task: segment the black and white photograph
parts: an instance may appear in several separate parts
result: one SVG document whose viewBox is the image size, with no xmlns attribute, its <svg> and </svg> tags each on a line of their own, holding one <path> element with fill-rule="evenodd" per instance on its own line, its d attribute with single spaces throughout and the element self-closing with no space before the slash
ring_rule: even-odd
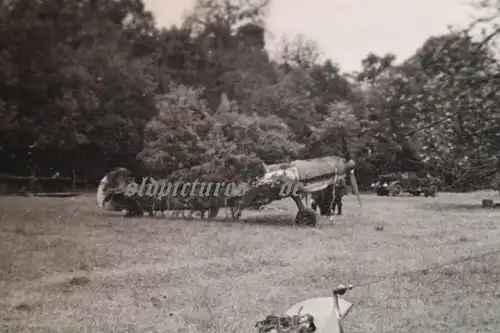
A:
<svg viewBox="0 0 500 333">
<path fill-rule="evenodd" d="M 0 333 L 500 333 L 500 0 L 0 0 Z"/>
</svg>

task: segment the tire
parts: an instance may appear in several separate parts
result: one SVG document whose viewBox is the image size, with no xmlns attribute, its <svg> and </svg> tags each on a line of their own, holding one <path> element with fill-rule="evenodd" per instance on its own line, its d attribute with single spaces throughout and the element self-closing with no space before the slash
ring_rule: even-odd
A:
<svg viewBox="0 0 500 333">
<path fill-rule="evenodd" d="M 303 211 L 299 211 L 296 216 L 295 223 L 298 225 L 302 225 L 315 226 L 317 223 L 317 216 L 315 212 L 310 209 L 307 208 Z"/>
<path fill-rule="evenodd" d="M 430 196 L 435 197 L 437 193 L 437 187 L 436 185 L 433 185 L 429 186 L 429 188 L 426 192 L 426 197 Z"/>
<path fill-rule="evenodd" d="M 401 185 L 397 184 L 392 187 L 391 188 L 389 192 L 390 194 L 390 196 L 396 197 L 400 195 L 401 194 L 403 189 Z"/>
</svg>

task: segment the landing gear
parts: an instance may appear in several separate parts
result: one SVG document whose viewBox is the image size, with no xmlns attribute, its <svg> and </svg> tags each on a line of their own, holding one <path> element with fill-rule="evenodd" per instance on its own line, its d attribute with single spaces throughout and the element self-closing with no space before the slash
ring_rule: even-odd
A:
<svg viewBox="0 0 500 333">
<path fill-rule="evenodd" d="M 231 219 L 234 221 L 238 221 L 241 217 L 243 210 L 238 206 L 234 207 L 232 207 L 230 208 L 231 214 Z"/>
<path fill-rule="evenodd" d="M 300 197 L 298 196 L 292 196 L 292 198 L 296 204 L 299 210 L 296 216 L 295 223 L 298 225 L 302 225 L 315 226 L 317 223 L 317 216 L 315 212 L 311 209 L 305 207 Z"/>
<path fill-rule="evenodd" d="M 315 212 L 308 208 L 304 208 L 306 209 L 298 212 L 295 219 L 295 223 L 298 225 L 302 225 L 315 226 L 317 223 L 317 216 Z"/>
</svg>

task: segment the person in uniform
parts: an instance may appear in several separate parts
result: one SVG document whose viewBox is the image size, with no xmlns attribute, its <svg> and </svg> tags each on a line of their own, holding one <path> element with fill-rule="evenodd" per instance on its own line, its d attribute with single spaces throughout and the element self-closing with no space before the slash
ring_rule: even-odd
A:
<svg viewBox="0 0 500 333">
<path fill-rule="evenodd" d="M 334 195 L 331 212 L 333 214 L 335 214 L 335 210 L 337 207 L 337 215 L 342 215 L 342 199 L 345 193 L 346 187 L 345 179 L 343 178 L 339 178 L 335 186 Z"/>
<path fill-rule="evenodd" d="M 331 216 L 331 211 L 330 209 L 333 198 L 333 184 L 320 191 L 316 192 L 312 194 L 312 200 L 311 209 L 316 212 L 318 207 L 320 211 L 320 215 L 325 216 Z"/>
<path fill-rule="evenodd" d="M 342 197 L 345 192 L 345 182 L 342 178 L 337 181 L 334 190 L 334 185 L 332 184 L 320 191 L 316 192 L 312 194 L 313 201 L 311 206 L 312 210 L 316 212 L 318 207 L 322 216 L 330 216 L 334 215 L 334 211 L 337 206 L 339 213 L 338 215 L 341 215 L 342 209 Z"/>
</svg>

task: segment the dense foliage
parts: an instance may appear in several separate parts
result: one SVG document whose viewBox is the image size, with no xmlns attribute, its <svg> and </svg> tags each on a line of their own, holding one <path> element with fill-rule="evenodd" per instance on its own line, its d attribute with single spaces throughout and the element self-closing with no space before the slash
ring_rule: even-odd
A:
<svg viewBox="0 0 500 333">
<path fill-rule="evenodd" d="M 297 38 L 286 42 L 277 59 L 271 59 L 265 44 L 265 15 L 270 3 L 265 0 L 230 1 L 226 0 L 200 0 L 180 27 L 159 28 L 141 0 L 11 0 L 2 2 L 0 15 L 0 173 L 52 175 L 56 171 L 67 176 L 74 172 L 94 184 L 109 169 L 121 166 L 167 175 L 201 165 L 215 169 L 243 156 L 253 163 L 273 163 L 328 154 L 350 155 L 358 159 L 361 182 L 368 186 L 374 174 L 426 168 L 444 177 L 448 185 L 461 188 L 485 185 L 499 168 L 500 120 L 500 81 L 499 64 L 494 52 L 494 41 L 498 32 L 494 19 L 500 15 L 495 3 L 481 2 L 493 15 L 482 21 L 492 27 L 491 34 L 472 39 L 470 31 L 451 32 L 442 36 L 432 36 L 407 60 L 397 64 L 393 55 L 366 55 L 360 73 L 345 73 L 331 60 L 319 62 L 315 42 Z"/>
</svg>

